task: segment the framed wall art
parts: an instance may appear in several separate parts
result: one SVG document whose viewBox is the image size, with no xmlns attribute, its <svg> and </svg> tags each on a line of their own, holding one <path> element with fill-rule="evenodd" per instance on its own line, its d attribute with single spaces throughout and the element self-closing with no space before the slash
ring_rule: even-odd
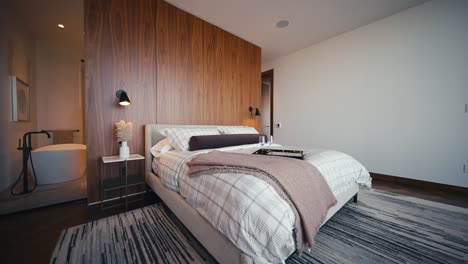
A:
<svg viewBox="0 0 468 264">
<path fill-rule="evenodd" d="M 30 121 L 30 89 L 29 85 L 25 82 L 19 79 L 15 76 L 10 76 L 11 87 L 12 95 L 12 122 L 26 122 Z"/>
</svg>

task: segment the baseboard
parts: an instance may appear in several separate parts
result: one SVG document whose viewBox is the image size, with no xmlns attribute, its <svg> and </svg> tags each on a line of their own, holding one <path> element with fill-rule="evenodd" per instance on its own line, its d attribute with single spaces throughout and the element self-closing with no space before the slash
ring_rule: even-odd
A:
<svg viewBox="0 0 468 264">
<path fill-rule="evenodd" d="M 468 195 L 468 188 L 464 187 L 450 185 L 444 184 L 425 181 L 412 179 L 396 176 L 382 174 L 376 173 L 371 172 L 370 174 L 372 179 L 374 179 L 388 182 L 397 183 L 408 185 L 430 190 L 435 190 L 442 191 L 455 192 Z"/>
<path fill-rule="evenodd" d="M 77 203 L 85 203 L 87 202 L 87 198 L 78 198 L 80 199 L 76 199 L 63 202 L 59 202 L 42 206 L 26 209 L 22 210 L 12 211 L 5 213 L 0 213 L 0 217 L 6 216 L 10 216 L 12 215 L 26 213 L 44 209 L 70 204 Z"/>
</svg>

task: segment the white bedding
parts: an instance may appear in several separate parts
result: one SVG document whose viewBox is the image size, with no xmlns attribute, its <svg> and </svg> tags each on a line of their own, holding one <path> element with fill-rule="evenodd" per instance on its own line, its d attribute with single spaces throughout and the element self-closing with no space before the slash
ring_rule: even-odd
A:
<svg viewBox="0 0 468 264">
<path fill-rule="evenodd" d="M 296 217 L 287 202 L 282 199 L 272 187 L 262 180 L 250 175 L 238 174 L 226 174 L 218 173 L 189 178 L 187 162 L 197 155 L 208 152 L 213 150 L 203 150 L 194 152 L 184 152 L 172 151 L 163 155 L 157 160 L 153 161 L 153 170 L 158 175 L 165 186 L 180 193 L 182 197 L 219 231 L 241 250 L 254 259 L 255 263 L 282 263 L 295 250 L 294 239 L 292 235 Z M 311 150 L 306 152 L 305 160 L 317 167 L 326 180 L 336 197 L 356 183 L 370 188 L 371 179 L 366 169 L 357 161 L 351 157 L 341 152 L 326 150 Z M 261 147 L 257 144 L 223 148 L 217 150 L 251 153 Z"/>
</svg>

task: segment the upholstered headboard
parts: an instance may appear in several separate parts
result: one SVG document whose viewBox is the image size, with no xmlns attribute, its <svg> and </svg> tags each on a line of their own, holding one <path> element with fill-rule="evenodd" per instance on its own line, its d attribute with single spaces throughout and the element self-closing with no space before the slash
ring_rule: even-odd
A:
<svg viewBox="0 0 468 264">
<path fill-rule="evenodd" d="M 151 172 L 152 156 L 150 152 L 150 148 L 155 144 L 161 140 L 165 138 L 165 137 L 157 131 L 161 129 L 166 128 L 182 127 L 189 128 L 215 128 L 221 126 L 211 125 L 178 125 L 156 124 L 146 124 L 145 127 L 145 155 L 146 159 L 145 164 L 145 175 L 148 175 L 149 172 Z"/>
</svg>

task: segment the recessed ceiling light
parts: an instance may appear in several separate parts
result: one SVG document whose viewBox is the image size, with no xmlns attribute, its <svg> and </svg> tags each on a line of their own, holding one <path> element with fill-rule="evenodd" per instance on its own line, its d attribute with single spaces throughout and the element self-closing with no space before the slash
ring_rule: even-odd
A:
<svg viewBox="0 0 468 264">
<path fill-rule="evenodd" d="M 282 20 L 278 22 L 277 21 L 276 26 L 278 28 L 284 28 L 288 26 L 290 22 L 287 20 Z"/>
<path fill-rule="evenodd" d="M 58 27 L 63 29 L 64 27 L 64 25 L 62 24 L 58 24 Z"/>
</svg>

